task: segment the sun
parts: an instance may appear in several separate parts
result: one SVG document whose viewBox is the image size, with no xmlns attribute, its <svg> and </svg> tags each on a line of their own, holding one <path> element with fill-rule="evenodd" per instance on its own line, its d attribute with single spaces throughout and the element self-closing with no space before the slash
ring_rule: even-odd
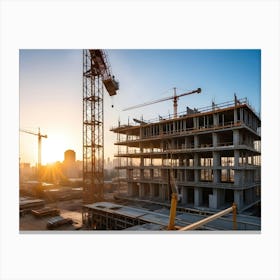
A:
<svg viewBox="0 0 280 280">
<path fill-rule="evenodd" d="M 67 148 L 65 145 L 67 141 L 64 140 L 62 136 L 58 135 L 59 136 L 53 136 L 43 140 L 42 147 L 42 163 L 43 165 L 50 164 L 59 161 L 63 162 L 64 158 L 64 153 Z"/>
</svg>

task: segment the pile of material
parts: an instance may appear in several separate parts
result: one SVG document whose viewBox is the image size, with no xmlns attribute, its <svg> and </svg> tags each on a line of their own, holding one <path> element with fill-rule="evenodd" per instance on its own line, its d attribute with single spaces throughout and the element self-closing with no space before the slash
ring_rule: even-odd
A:
<svg viewBox="0 0 280 280">
<path fill-rule="evenodd" d="M 44 207 L 45 202 L 43 201 L 45 200 L 38 199 L 34 199 L 25 197 L 21 197 L 20 200 L 19 205 L 20 203 L 20 210 L 25 210 L 36 209 Z"/>
<path fill-rule="evenodd" d="M 55 216 L 59 215 L 60 212 L 59 209 L 55 208 L 45 207 L 40 209 L 34 210 L 31 211 L 31 212 L 34 216 L 38 217 L 49 216 Z"/>
<path fill-rule="evenodd" d="M 61 216 L 56 216 L 52 218 L 47 222 L 47 229 L 54 229 L 59 227 L 60 226 L 67 224 L 73 224 L 73 220 L 69 218 L 64 218 Z"/>
</svg>

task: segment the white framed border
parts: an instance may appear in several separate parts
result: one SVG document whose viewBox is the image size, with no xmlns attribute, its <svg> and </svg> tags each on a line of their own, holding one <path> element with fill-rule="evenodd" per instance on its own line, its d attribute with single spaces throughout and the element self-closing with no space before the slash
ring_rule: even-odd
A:
<svg viewBox="0 0 280 280">
<path fill-rule="evenodd" d="M 1 190 L 0 195 L 1 203 L 0 272 L 1 279 L 280 279 L 279 259 L 279 117 L 279 2 L 275 0 L 219 1 L 60 1 L 7 1 L 1 1 Z M 18 92 L 18 50 L 24 48 L 86 48 L 94 46 L 104 48 L 242 48 L 262 49 L 262 234 L 223 234 L 149 235 L 55 234 L 28 234 L 20 235 L 18 231 Z"/>
</svg>

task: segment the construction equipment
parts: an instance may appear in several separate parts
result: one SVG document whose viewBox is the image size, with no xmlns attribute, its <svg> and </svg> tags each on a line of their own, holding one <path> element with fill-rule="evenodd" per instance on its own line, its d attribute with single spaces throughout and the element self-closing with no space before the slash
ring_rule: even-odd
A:
<svg viewBox="0 0 280 280">
<path fill-rule="evenodd" d="M 178 199 L 178 189 L 174 178 L 173 171 L 174 170 L 170 169 L 168 175 L 169 173 L 169 184 L 171 188 L 172 193 L 171 196 L 171 202 L 169 218 L 168 230 L 173 230 L 175 229 L 175 225 L 176 211 Z"/>
<path fill-rule="evenodd" d="M 38 176 L 40 171 L 39 170 L 41 166 L 41 151 L 42 141 L 42 137 L 45 138 L 49 137 L 46 135 L 42 135 L 40 132 L 40 128 L 38 128 L 38 133 L 37 133 L 30 131 L 22 129 L 20 129 L 20 132 L 22 132 L 37 136 L 38 138 L 38 163 L 37 161 L 38 167 L 37 165 L 38 171 Z"/>
<path fill-rule="evenodd" d="M 201 93 L 201 88 L 199 88 L 195 90 L 177 95 L 176 91 L 176 87 L 174 87 L 174 92 L 173 96 L 171 96 L 164 98 L 156 100 L 149 102 L 147 102 L 137 105 L 123 109 L 123 111 L 125 111 L 138 108 L 145 106 L 150 105 L 161 102 L 165 101 L 170 100 L 172 99 L 173 101 L 174 119 L 175 117 L 176 119 L 177 115 L 178 99 L 183 96 L 184 96 L 196 93 L 198 94 Z"/>
<path fill-rule="evenodd" d="M 98 49 L 90 49 L 86 50 L 83 50 L 83 183 L 84 203 L 91 203 L 101 201 L 103 197 L 104 177 L 104 125 L 103 98 L 104 86 L 111 97 L 112 96 L 116 95 L 119 88 L 119 85 L 115 78 L 111 73 L 110 66 L 105 51 Z"/>
</svg>

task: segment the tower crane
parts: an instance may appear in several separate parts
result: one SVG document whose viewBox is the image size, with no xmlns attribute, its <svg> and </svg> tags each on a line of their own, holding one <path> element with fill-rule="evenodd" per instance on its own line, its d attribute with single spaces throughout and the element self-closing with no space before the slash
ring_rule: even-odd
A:
<svg viewBox="0 0 280 280">
<path fill-rule="evenodd" d="M 108 61 L 107 56 L 104 50 L 96 49 L 83 50 L 83 185 L 84 203 L 91 203 L 99 201 L 103 199 L 104 175 L 104 114 L 103 109 L 104 105 L 103 98 L 105 88 L 110 96 L 116 95 L 119 88 L 119 84 L 115 79 L 111 72 L 111 68 Z"/>
<path fill-rule="evenodd" d="M 173 104 L 174 118 L 178 117 L 177 116 L 178 99 L 183 96 L 184 96 L 196 93 L 198 94 L 201 93 L 201 88 L 198 88 L 195 90 L 177 95 L 176 91 L 176 87 L 174 87 L 174 92 L 173 96 L 171 96 L 156 100 L 148 102 L 143 103 L 138 105 L 133 106 L 123 109 L 123 111 L 125 111 L 142 107 L 169 100 L 173 100 Z"/>
<path fill-rule="evenodd" d="M 38 128 L 38 133 L 33 132 L 28 130 L 20 129 L 20 133 L 21 132 L 37 136 L 38 138 L 38 175 L 39 177 L 39 172 L 41 165 L 41 152 L 42 138 L 46 138 L 49 136 L 45 135 L 42 135 L 40 131 L 40 128 Z"/>
</svg>

